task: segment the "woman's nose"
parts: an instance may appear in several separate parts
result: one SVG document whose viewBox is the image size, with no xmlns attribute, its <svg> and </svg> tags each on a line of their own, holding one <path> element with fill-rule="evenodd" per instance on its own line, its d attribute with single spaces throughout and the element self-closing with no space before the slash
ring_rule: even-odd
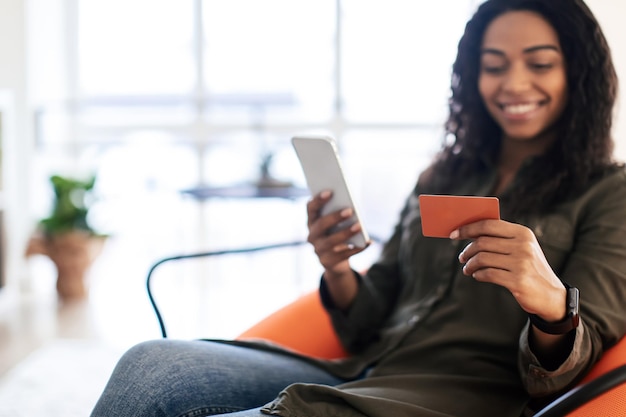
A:
<svg viewBox="0 0 626 417">
<path fill-rule="evenodd" d="M 523 92 L 529 89 L 531 85 L 531 78 L 527 68 L 519 66 L 512 66 L 508 72 L 503 80 L 503 85 L 502 87 L 504 91 L 512 93 L 518 93 Z"/>
</svg>

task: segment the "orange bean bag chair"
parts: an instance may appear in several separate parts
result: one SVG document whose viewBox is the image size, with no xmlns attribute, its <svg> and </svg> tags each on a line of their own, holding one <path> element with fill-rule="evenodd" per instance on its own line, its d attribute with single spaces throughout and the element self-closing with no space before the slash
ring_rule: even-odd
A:
<svg viewBox="0 0 626 417">
<path fill-rule="evenodd" d="M 303 354 L 313 357 L 331 359 L 344 357 L 348 355 L 336 336 L 329 318 L 322 305 L 317 291 L 313 291 L 301 297 L 270 315 L 242 333 L 238 338 L 239 340 L 252 339 L 258 339 L 269 340 Z"/>
</svg>

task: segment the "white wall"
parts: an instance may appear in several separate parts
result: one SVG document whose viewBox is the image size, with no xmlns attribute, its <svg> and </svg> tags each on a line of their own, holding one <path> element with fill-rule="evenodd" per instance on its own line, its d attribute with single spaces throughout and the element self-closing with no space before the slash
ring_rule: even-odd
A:
<svg viewBox="0 0 626 417">
<path fill-rule="evenodd" d="M 3 204 L 5 211 L 5 223 L 3 233 L 7 243 L 6 252 L 8 264 L 4 265 L 7 276 L 7 284 L 15 283 L 19 276 L 20 264 L 28 231 L 28 220 L 23 214 L 28 206 L 28 187 L 29 157 L 31 153 L 31 114 L 27 109 L 26 65 L 25 50 L 26 41 L 25 30 L 25 0 L 0 0 L 0 88 L 2 104 L 9 112 L 9 136 L 3 138 Z"/>
<path fill-rule="evenodd" d="M 586 0 L 588 6 L 596 16 L 603 28 L 605 35 L 612 50 L 615 64 L 620 82 L 620 95 L 616 113 L 614 135 L 616 143 L 616 154 L 621 160 L 626 160 L 626 42 L 624 42 L 626 28 L 624 24 L 624 18 L 626 15 L 626 3 L 621 0 Z"/>
</svg>

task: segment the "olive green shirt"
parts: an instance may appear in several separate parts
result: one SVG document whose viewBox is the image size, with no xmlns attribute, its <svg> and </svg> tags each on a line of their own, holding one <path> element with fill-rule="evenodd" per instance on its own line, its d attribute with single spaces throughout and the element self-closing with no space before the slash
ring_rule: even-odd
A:
<svg viewBox="0 0 626 417">
<path fill-rule="evenodd" d="M 467 243 L 422 236 L 418 197 L 420 183 L 408 199 L 392 237 L 384 246 L 380 259 L 361 277 L 358 293 L 347 314 L 335 308 L 322 281 L 320 291 L 337 333 L 345 347 L 352 353 L 349 358 L 319 363 L 335 374 L 354 381 L 334 387 L 311 384 L 292 384 L 262 409 L 264 413 L 287 417 L 488 416 L 519 416 L 527 413 L 530 399 L 545 399 L 562 392 L 578 382 L 608 347 L 617 342 L 626 332 L 626 172 L 622 168 L 598 180 L 576 199 L 559 205 L 548 214 L 506 220 L 526 225 L 534 232 L 549 263 L 559 278 L 580 290 L 580 326 L 576 329 L 571 352 L 564 352 L 565 361 L 555 370 L 546 370 L 528 347 L 528 317 L 505 287 L 482 283 L 463 275 L 457 256 Z M 495 171 L 468 179 L 455 193 L 459 195 L 486 195 L 495 182 Z"/>
</svg>

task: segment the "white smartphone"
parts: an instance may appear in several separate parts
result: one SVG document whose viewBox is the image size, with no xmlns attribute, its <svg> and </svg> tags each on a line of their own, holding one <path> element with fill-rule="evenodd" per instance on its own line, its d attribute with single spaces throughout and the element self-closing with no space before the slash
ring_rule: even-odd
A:
<svg viewBox="0 0 626 417">
<path fill-rule="evenodd" d="M 353 216 L 337 225 L 337 229 L 342 229 L 348 227 L 357 222 L 361 224 L 361 231 L 349 239 L 347 243 L 363 248 L 369 245 L 370 239 L 362 223 L 345 179 L 335 141 L 330 136 L 296 136 L 292 138 L 292 143 L 302 167 L 309 190 L 313 196 L 325 190 L 331 190 L 333 195 L 323 208 L 322 215 L 349 207 L 353 209 Z"/>
</svg>

